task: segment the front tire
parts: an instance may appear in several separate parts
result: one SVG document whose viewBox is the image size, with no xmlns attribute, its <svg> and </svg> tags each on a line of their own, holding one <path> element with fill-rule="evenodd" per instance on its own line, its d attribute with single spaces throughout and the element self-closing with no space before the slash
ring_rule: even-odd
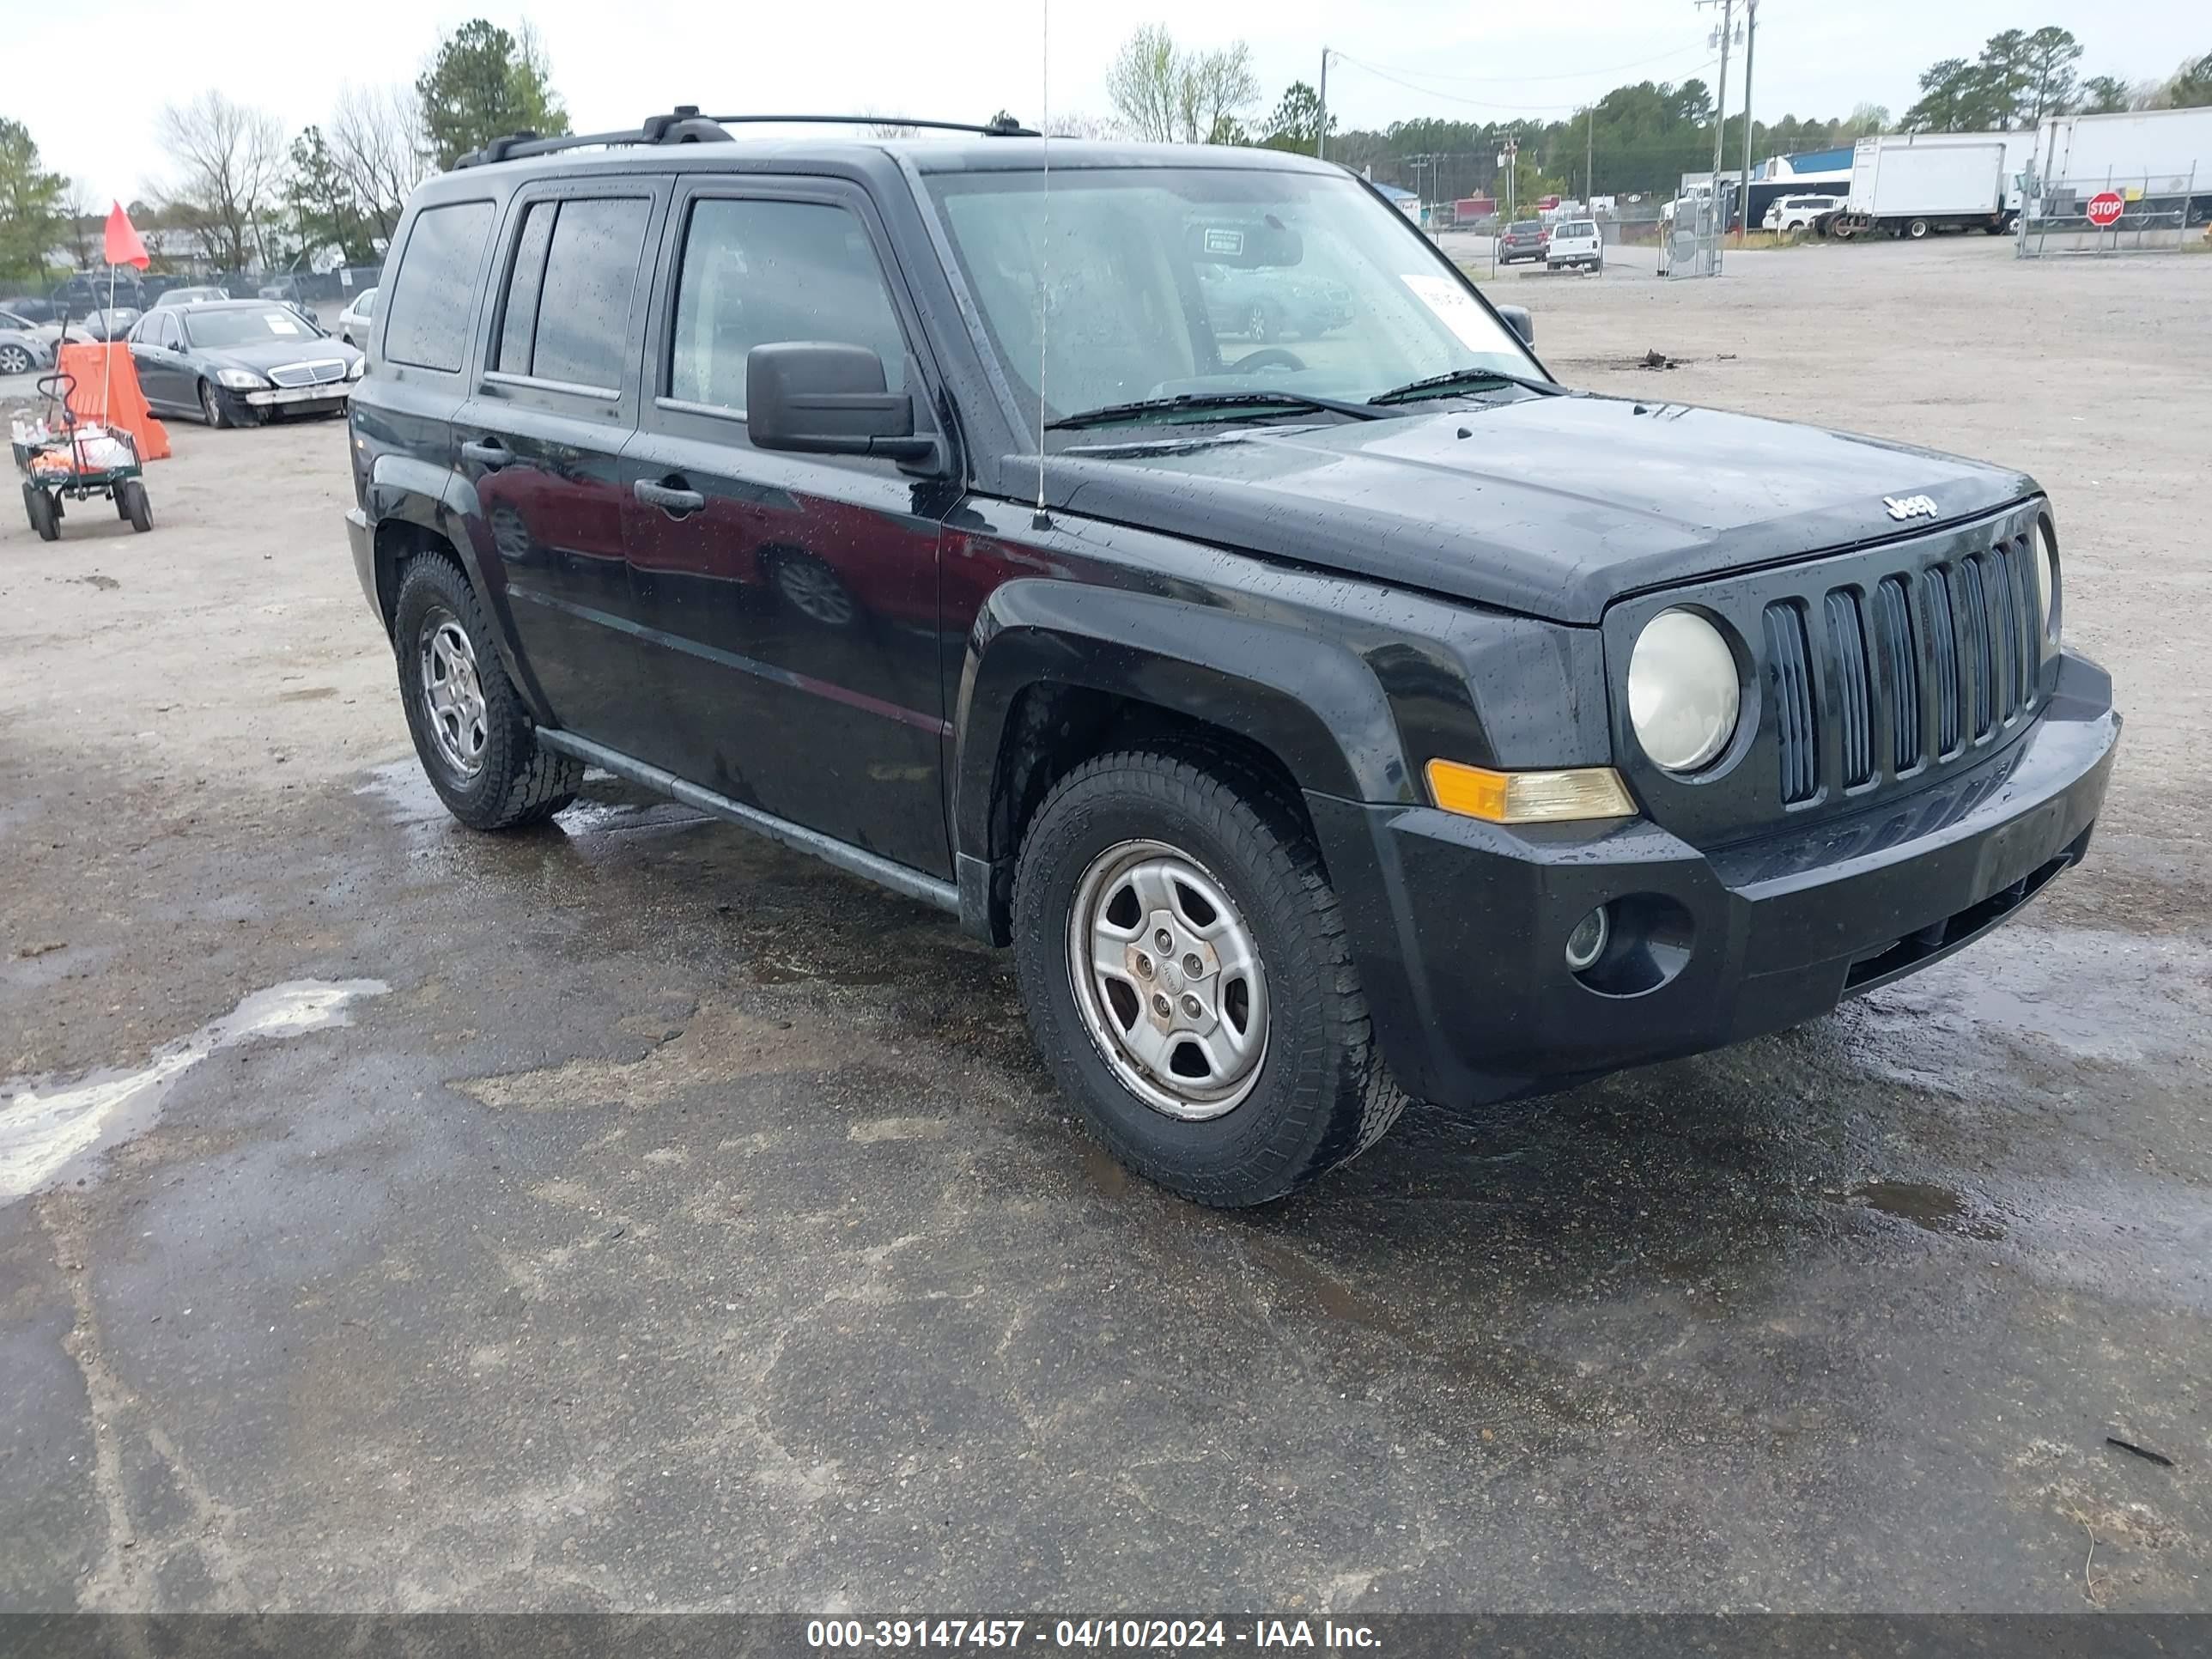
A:
<svg viewBox="0 0 2212 1659">
<path fill-rule="evenodd" d="M 534 724 L 505 672 L 489 623 L 468 579 L 451 559 L 426 554 L 410 562 L 395 606 L 394 643 L 403 706 L 423 770 L 453 817 L 471 828 L 492 831 L 543 823 L 573 802 L 582 779 L 582 763 L 539 746 Z"/>
<path fill-rule="evenodd" d="M 0 376 L 12 376 L 27 374 L 32 367 L 32 360 L 29 352 L 23 347 L 11 343 L 0 344 Z"/>
<path fill-rule="evenodd" d="M 130 523 L 136 533 L 145 533 L 154 527 L 150 502 L 142 480 L 135 477 L 124 480 L 115 494 L 118 516 Z"/>
<path fill-rule="evenodd" d="M 1031 821 L 1018 860 L 1013 904 L 1018 975 L 1036 1046 L 1095 1138 L 1132 1170 L 1199 1203 L 1225 1207 L 1261 1204 L 1295 1192 L 1371 1146 L 1396 1118 L 1407 1100 L 1382 1065 L 1336 897 L 1308 828 L 1270 777 L 1234 755 L 1181 749 L 1125 750 L 1087 762 L 1054 787 Z"/>
<path fill-rule="evenodd" d="M 239 424 L 228 394 L 221 391 L 210 381 L 203 380 L 199 384 L 198 399 L 204 424 L 214 429 L 226 429 Z"/>
</svg>

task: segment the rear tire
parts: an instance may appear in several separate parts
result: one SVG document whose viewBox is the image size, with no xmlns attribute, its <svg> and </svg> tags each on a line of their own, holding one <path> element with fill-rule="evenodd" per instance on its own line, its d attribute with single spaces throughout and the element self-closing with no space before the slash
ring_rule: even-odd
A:
<svg viewBox="0 0 2212 1659">
<path fill-rule="evenodd" d="M 132 478 L 125 480 L 117 491 L 118 515 L 127 520 L 137 533 L 145 533 L 154 527 L 150 502 L 142 480 Z"/>
<path fill-rule="evenodd" d="M 40 540 L 50 542 L 57 540 L 59 535 L 59 511 L 58 502 L 41 487 L 27 480 L 21 487 L 27 519 Z"/>
<path fill-rule="evenodd" d="M 1091 760 L 1058 783 L 1038 810 L 1020 847 L 1012 902 L 1018 975 L 1036 1044 L 1094 1137 L 1130 1170 L 1197 1203 L 1225 1207 L 1262 1204 L 1295 1192 L 1374 1144 L 1406 1104 L 1379 1055 L 1340 909 L 1309 830 L 1272 779 L 1242 757 L 1196 748 L 1120 751 Z M 1172 1012 L 1199 1007 L 1217 1038 L 1231 1036 L 1239 1006 L 1235 963 L 1249 957 L 1243 994 L 1244 1062 L 1217 1068 L 1192 1027 L 1177 1026 L 1164 1037 L 1166 1067 L 1141 1059 L 1155 994 Z M 1103 978 L 1088 966 L 1102 939 L 1127 969 Z M 1218 941 L 1211 970 L 1189 978 L 1181 964 Z M 1164 954 L 1151 948 L 1162 920 L 1179 935 Z M 1139 887 L 1170 894 L 1166 908 L 1149 908 Z M 1224 903 L 1218 908 L 1195 890 L 1207 885 Z"/>
<path fill-rule="evenodd" d="M 497 654 L 496 637 L 467 577 L 451 559 L 427 553 L 410 561 L 399 588 L 394 618 L 394 646 L 403 707 L 425 773 L 454 817 L 471 828 L 491 831 L 543 823 L 573 802 L 582 779 L 582 763 L 539 746 L 535 726 Z M 443 707 L 433 707 L 434 683 Z"/>
<path fill-rule="evenodd" d="M 1909 240 L 1917 240 L 1926 239 L 1930 234 L 1932 228 L 1929 221 L 1922 218 L 1915 218 L 1908 222 L 1905 234 Z"/>
</svg>

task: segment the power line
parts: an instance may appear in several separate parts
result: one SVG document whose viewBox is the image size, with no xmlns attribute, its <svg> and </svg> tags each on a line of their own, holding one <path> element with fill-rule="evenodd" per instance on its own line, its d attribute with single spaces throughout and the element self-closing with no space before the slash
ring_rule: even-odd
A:
<svg viewBox="0 0 2212 1659">
<path fill-rule="evenodd" d="M 1581 79 L 1626 71 L 1708 49 L 1694 42 L 1653 57 L 1615 65 L 1541 76 L 1463 76 L 1441 74 L 1424 70 L 1413 70 L 1430 78 L 1452 83 L 1485 84 L 1543 82 Z M 1340 58 L 1345 56 L 1340 50 L 1331 53 Z M 1372 70 L 1376 66 L 1362 64 Z"/>
<path fill-rule="evenodd" d="M 1466 97 L 1411 82 L 1337 49 L 1332 49 L 1330 56 L 1339 61 L 1361 69 L 1397 86 L 1444 102 L 1476 109 L 1496 110 L 1518 113 L 1554 114 L 1576 111 L 1588 106 L 1593 100 L 1541 106 L 1516 105 Z M 1714 67 L 1715 59 L 1698 66 L 1700 70 Z"/>
</svg>

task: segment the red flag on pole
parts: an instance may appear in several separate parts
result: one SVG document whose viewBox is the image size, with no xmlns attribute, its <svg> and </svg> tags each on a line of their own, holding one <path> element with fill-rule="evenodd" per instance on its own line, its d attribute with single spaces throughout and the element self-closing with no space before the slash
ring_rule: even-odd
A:
<svg viewBox="0 0 2212 1659">
<path fill-rule="evenodd" d="M 143 270 L 149 265 L 149 258 L 142 240 L 119 203 L 115 203 L 106 220 L 105 232 L 105 260 L 112 265 L 128 264 Z"/>
</svg>

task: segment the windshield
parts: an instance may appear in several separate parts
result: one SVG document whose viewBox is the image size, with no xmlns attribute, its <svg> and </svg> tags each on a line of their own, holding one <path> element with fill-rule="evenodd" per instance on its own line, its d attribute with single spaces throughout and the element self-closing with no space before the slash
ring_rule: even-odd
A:
<svg viewBox="0 0 2212 1659">
<path fill-rule="evenodd" d="M 321 337 L 319 330 L 289 308 L 273 304 L 249 308 L 191 309 L 182 319 L 188 342 L 194 346 L 215 349 Z"/>
<path fill-rule="evenodd" d="M 946 173 L 929 181 L 993 349 L 1028 419 L 1037 418 L 1041 358 L 1045 421 L 1108 405 L 1173 396 L 1269 392 L 1360 401 L 1418 379 L 1486 367 L 1528 376 L 1542 372 L 1404 217 L 1346 176 L 1243 168 L 1078 168 L 1052 175 L 1048 210 L 1037 173 Z"/>
</svg>

